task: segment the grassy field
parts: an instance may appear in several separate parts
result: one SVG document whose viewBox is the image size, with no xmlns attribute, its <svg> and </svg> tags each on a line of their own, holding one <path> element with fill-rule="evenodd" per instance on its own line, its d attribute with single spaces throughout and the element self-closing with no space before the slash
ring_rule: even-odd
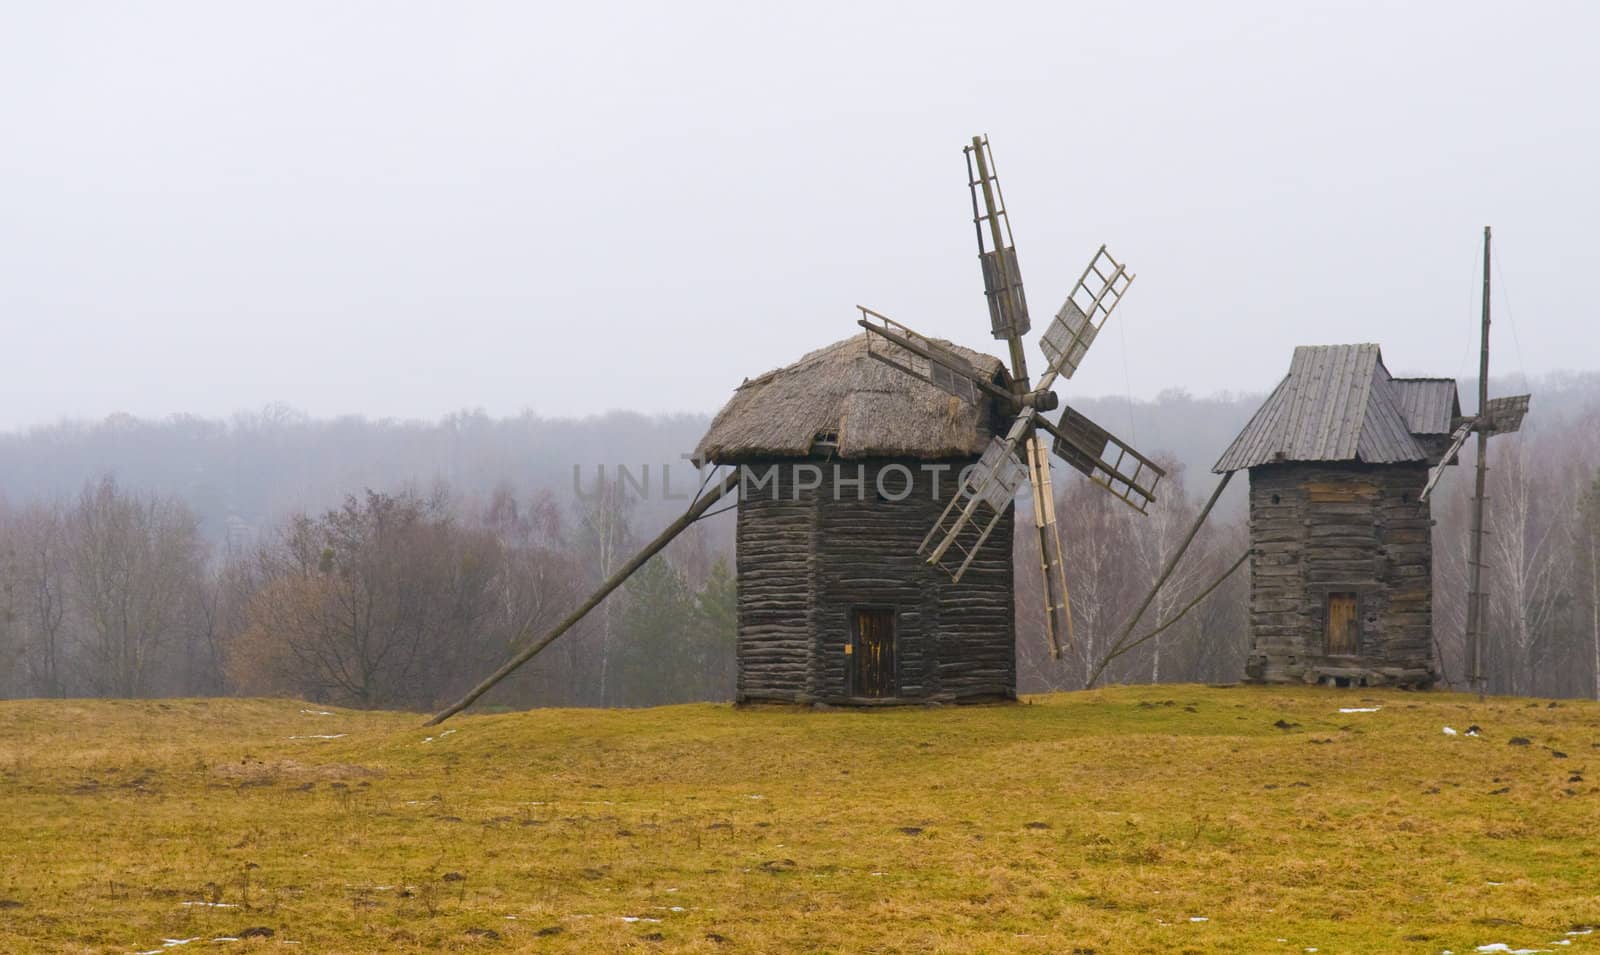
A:
<svg viewBox="0 0 1600 955">
<path fill-rule="evenodd" d="M 421 730 L 418 715 L 330 710 L 290 701 L 0 702 L 0 952 L 783 951 L 972 952 L 1469 952 L 1486 945 L 1599 953 L 1600 849 L 1600 705 L 1389 692 L 1159 686 L 1051 696 L 1015 706 L 818 712 L 703 705 L 636 711 L 551 711 L 458 718 L 439 730 Z"/>
</svg>

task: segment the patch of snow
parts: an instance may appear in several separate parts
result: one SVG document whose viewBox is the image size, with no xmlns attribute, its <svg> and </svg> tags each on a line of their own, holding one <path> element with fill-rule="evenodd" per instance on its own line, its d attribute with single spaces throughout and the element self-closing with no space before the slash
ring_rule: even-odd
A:
<svg viewBox="0 0 1600 955">
<path fill-rule="evenodd" d="M 1491 886 L 1501 886 L 1505 884 L 1503 882 L 1488 880 L 1490 881 L 1486 881 L 1486 885 Z"/>
<path fill-rule="evenodd" d="M 306 709 L 301 709 L 300 713 L 305 715 L 326 716 L 336 715 L 330 711 L 326 711 Z"/>
<path fill-rule="evenodd" d="M 201 937 L 195 937 L 186 939 L 164 939 L 161 947 L 143 952 L 137 953 L 135 955 L 161 955 L 164 951 L 181 946 L 189 944 L 196 941 L 200 941 Z"/>
<path fill-rule="evenodd" d="M 759 800 L 764 799 L 764 796 L 760 794 L 751 794 L 746 797 L 752 800 Z"/>
<path fill-rule="evenodd" d="M 331 740 L 345 737 L 349 734 L 341 733 L 335 734 L 296 735 L 287 738 L 291 740 Z"/>
<path fill-rule="evenodd" d="M 186 907 L 228 908 L 237 908 L 238 904 L 201 901 L 185 901 L 180 904 Z"/>
<path fill-rule="evenodd" d="M 1505 953 L 1505 955 L 1535 955 L 1542 952 L 1548 952 L 1548 949 L 1529 949 L 1525 948 L 1513 949 L 1503 942 L 1498 942 L 1476 947 L 1476 951 L 1480 953 Z"/>
<path fill-rule="evenodd" d="M 669 911 L 676 913 L 681 913 L 686 911 L 685 907 L 679 906 L 669 906 Z"/>
<path fill-rule="evenodd" d="M 1585 929 L 1568 931 L 1564 934 L 1569 937 L 1574 937 L 1585 936 L 1591 934 L 1595 931 L 1593 928 L 1587 928 Z"/>
<path fill-rule="evenodd" d="M 1458 732 L 1450 726 L 1443 726 L 1443 734 L 1447 736 L 1457 736 Z"/>
<path fill-rule="evenodd" d="M 1478 737 L 1480 734 L 1478 730 L 1474 729 L 1469 729 L 1466 733 L 1467 736 L 1472 737 Z"/>
<path fill-rule="evenodd" d="M 1192 923 L 1201 923 L 1208 922 L 1210 918 L 1206 917 L 1195 916 L 1193 917 L 1189 917 L 1188 921 Z"/>
<path fill-rule="evenodd" d="M 1340 708 L 1338 712 L 1342 714 L 1365 713 L 1378 712 L 1382 706 L 1376 706 L 1374 707 L 1354 707 Z"/>
<path fill-rule="evenodd" d="M 234 942 L 242 940 L 238 937 L 228 936 L 223 936 L 221 937 L 215 937 L 210 940 L 214 943 L 225 942 Z"/>
<path fill-rule="evenodd" d="M 619 918 L 626 923 L 659 923 L 662 919 L 649 917 L 625 916 Z"/>
</svg>

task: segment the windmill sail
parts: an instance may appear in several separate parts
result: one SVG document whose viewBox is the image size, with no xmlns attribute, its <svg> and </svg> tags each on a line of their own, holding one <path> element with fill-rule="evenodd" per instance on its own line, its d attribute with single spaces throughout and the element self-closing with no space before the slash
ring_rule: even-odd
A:
<svg viewBox="0 0 1600 955">
<path fill-rule="evenodd" d="M 1082 414 L 1069 407 L 1064 410 L 1062 418 L 1056 429 L 1055 453 L 1077 470 L 1141 513 L 1146 513 L 1148 505 L 1155 500 L 1156 487 L 1167 472 L 1148 458 Z"/>
<path fill-rule="evenodd" d="M 868 355 L 878 361 L 934 386 L 970 404 L 976 404 L 979 391 L 985 384 L 983 377 L 971 363 L 950 349 L 902 324 L 863 306 L 857 306 L 864 316 L 858 323 L 868 331 L 867 346 Z"/>
<path fill-rule="evenodd" d="M 1134 275 L 1112 257 L 1103 244 L 1093 257 L 1039 342 L 1049 362 L 1049 371 L 1068 379 L 1072 377 L 1101 329 L 1134 279 Z"/>
<path fill-rule="evenodd" d="M 1418 499 L 1425 502 L 1443 475 L 1444 470 L 1454 459 L 1474 429 L 1476 419 L 1471 419 L 1458 426 L 1452 435 L 1451 443 L 1437 464 L 1430 471 L 1427 481 Z"/>
<path fill-rule="evenodd" d="M 1486 404 L 1484 413 L 1481 417 L 1485 420 L 1485 430 L 1491 436 L 1519 431 L 1529 407 L 1531 396 L 1526 394 L 1492 399 Z"/>
<path fill-rule="evenodd" d="M 947 571 L 958 582 L 984 543 L 1003 518 L 1027 474 L 1017 457 L 1017 449 L 1031 427 L 1032 409 L 1025 409 L 1024 414 L 1018 417 L 1006 437 L 992 439 L 976 464 L 972 466 L 945 508 L 918 548 L 928 562 Z"/>
<path fill-rule="evenodd" d="M 993 338 L 1002 340 L 1016 339 L 1030 330 L 1031 326 L 1011 229 L 991 151 L 986 137 L 975 137 L 972 145 L 965 149 L 973 216 Z"/>
</svg>

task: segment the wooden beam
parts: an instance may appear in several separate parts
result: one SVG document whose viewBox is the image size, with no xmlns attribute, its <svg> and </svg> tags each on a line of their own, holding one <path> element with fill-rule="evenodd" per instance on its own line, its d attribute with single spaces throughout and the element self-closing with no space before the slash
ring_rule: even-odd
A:
<svg viewBox="0 0 1600 955">
<path fill-rule="evenodd" d="M 582 604 L 536 642 L 513 657 L 459 700 L 437 714 L 423 725 L 434 726 L 467 708 L 496 684 L 535 656 L 575 625 L 653 556 L 666 547 L 668 543 L 704 515 L 713 504 L 738 487 L 741 471 L 736 467 L 720 483 L 693 502 L 686 512 L 673 522 L 608 579 Z"/>
<path fill-rule="evenodd" d="M 1125 624 L 1107 657 L 1101 661 L 1086 683 L 1091 688 L 1107 664 L 1117 655 L 1120 648 L 1173 572 L 1232 477 L 1234 471 L 1225 471 L 1211 495 L 1178 548 L 1168 560 L 1164 568 L 1136 611 Z"/>
</svg>

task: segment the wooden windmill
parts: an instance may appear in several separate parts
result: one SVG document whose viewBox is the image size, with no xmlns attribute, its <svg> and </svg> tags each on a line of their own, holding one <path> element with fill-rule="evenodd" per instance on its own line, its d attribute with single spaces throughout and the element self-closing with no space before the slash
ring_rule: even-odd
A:
<svg viewBox="0 0 1600 955">
<path fill-rule="evenodd" d="M 976 136 L 966 150 L 968 179 L 992 334 L 1010 345 L 1010 367 L 993 357 L 929 338 L 870 309 L 861 308 L 864 333 L 819 349 L 789 366 L 746 380 L 713 421 L 692 460 L 733 468 L 718 480 L 710 478 L 686 513 L 608 579 L 571 614 L 432 721 L 438 722 L 461 710 L 568 630 L 720 499 L 737 491 L 737 701 L 857 705 L 1014 699 L 1016 683 L 1011 502 L 1025 479 L 1031 485 L 1052 653 L 1071 637 L 1071 616 L 1050 479 L 1050 435 L 1054 453 L 1142 513 L 1153 499 L 1164 470 L 1081 414 L 1067 407 L 1057 423 L 1044 416 L 1060 404 L 1049 386 L 1072 376 L 1134 277 L 1101 246 L 1039 342 L 1049 364 L 1036 386 L 1030 384 L 1022 342 L 1030 323 L 1009 222 L 986 138 Z M 831 495 L 820 488 L 823 473 L 836 480 Z M 944 493 L 940 475 L 960 476 Z"/>
<path fill-rule="evenodd" d="M 1469 562 L 1467 630 L 1470 678 L 1481 694 L 1487 610 L 1483 550 L 1487 439 L 1519 430 L 1531 400 L 1528 394 L 1489 400 L 1490 230 L 1485 228 L 1478 414 L 1461 416 L 1455 380 L 1444 378 L 1398 378 L 1389 374 L 1376 344 L 1300 346 L 1286 376 L 1221 456 L 1214 469 L 1222 477 L 1188 533 L 1089 678 L 1092 686 L 1109 663 L 1175 623 L 1176 616 L 1135 641 L 1131 632 L 1171 574 L 1234 473 L 1249 472 L 1249 548 L 1222 574 L 1225 578 L 1251 558 L 1250 633 L 1244 678 L 1260 682 L 1316 682 L 1339 687 L 1385 684 L 1425 688 L 1440 677 L 1432 629 L 1432 519 L 1429 495 L 1470 435 L 1477 434 L 1478 452 Z"/>
<path fill-rule="evenodd" d="M 1030 485 L 1044 587 L 1047 632 L 1053 657 L 1072 639 L 1071 611 L 1050 477 L 1050 451 L 1143 514 L 1152 501 L 1165 470 L 1081 413 L 1067 406 L 1056 424 L 1044 416 L 1059 405 L 1051 388 L 1058 378 L 1070 379 L 1135 277 L 1101 245 L 1039 341 L 1048 366 L 1035 387 L 1030 384 L 1023 339 L 1031 325 L 1009 218 L 987 137 L 976 135 L 965 149 L 974 225 L 993 338 L 1009 343 L 1011 390 L 1000 390 L 949 349 L 879 313 L 863 308 L 860 323 L 879 344 L 871 356 L 972 404 L 982 391 L 999 401 L 1012 417 L 1008 430 L 993 439 L 921 543 L 919 553 L 959 582 L 1010 506 L 1025 479 Z M 1055 439 L 1049 448 L 1041 431 Z"/>
</svg>

